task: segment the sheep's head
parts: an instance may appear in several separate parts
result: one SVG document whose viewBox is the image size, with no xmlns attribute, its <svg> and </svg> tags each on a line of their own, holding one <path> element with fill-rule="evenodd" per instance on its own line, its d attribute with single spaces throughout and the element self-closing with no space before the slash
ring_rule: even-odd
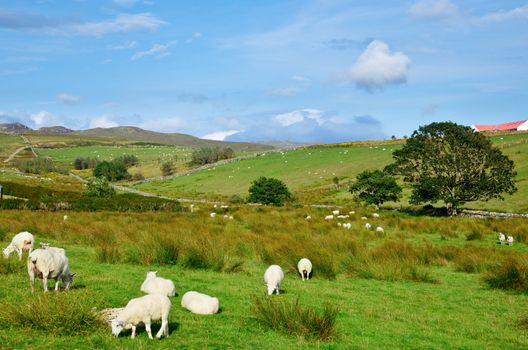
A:
<svg viewBox="0 0 528 350">
<path fill-rule="evenodd" d="M 72 274 L 67 274 L 62 277 L 62 281 L 65 288 L 65 289 L 69 289 L 69 285 L 73 282 L 74 276 L 75 278 L 76 273 Z"/>
<path fill-rule="evenodd" d="M 119 335 L 124 328 L 124 324 L 123 321 L 116 319 L 114 319 L 110 321 L 110 323 L 112 330 L 112 335 L 117 336 L 115 337 L 119 336 Z"/>
<path fill-rule="evenodd" d="M 276 288 L 277 287 L 269 284 L 267 284 L 267 289 L 268 295 L 272 295 Z"/>
</svg>

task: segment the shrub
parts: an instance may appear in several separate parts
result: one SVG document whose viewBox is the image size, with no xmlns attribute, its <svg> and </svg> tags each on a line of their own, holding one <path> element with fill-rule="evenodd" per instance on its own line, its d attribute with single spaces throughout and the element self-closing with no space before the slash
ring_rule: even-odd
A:
<svg viewBox="0 0 528 350">
<path fill-rule="evenodd" d="M 303 307 L 299 305 L 299 301 L 289 302 L 276 298 L 260 298 L 254 297 L 254 303 L 251 310 L 254 317 L 259 324 L 275 331 L 281 332 L 290 336 L 299 336 L 322 341 L 326 341 L 336 335 L 336 320 L 338 313 L 338 309 L 328 304 L 325 305 L 322 313 L 318 313 L 315 309 L 308 307 Z"/>
<path fill-rule="evenodd" d="M 139 160 L 137 156 L 135 155 L 125 155 L 118 157 L 114 158 L 112 162 L 117 163 L 122 163 L 127 167 L 129 167 L 134 166 L 139 164 Z"/>
<path fill-rule="evenodd" d="M 78 170 L 91 169 L 95 168 L 98 164 L 99 160 L 95 158 L 85 157 L 78 157 L 73 161 L 74 168 Z"/>
<path fill-rule="evenodd" d="M 91 197 L 109 198 L 114 197 L 116 193 L 109 183 L 107 177 L 101 177 L 89 182 L 86 187 L 85 194 L 86 196 Z"/>
<path fill-rule="evenodd" d="M 103 161 L 96 166 L 93 171 L 93 175 L 98 178 L 104 177 L 111 181 L 117 181 L 129 178 L 130 176 L 124 163 L 120 162 L 113 162 Z"/>
<path fill-rule="evenodd" d="M 133 174 L 131 179 L 134 181 L 138 181 L 143 180 L 145 179 L 142 173 L 140 172 L 138 172 Z"/>
<path fill-rule="evenodd" d="M 160 167 L 162 172 L 163 177 L 164 176 L 168 176 L 172 174 L 173 174 L 173 163 L 171 162 L 163 162 Z"/>
<path fill-rule="evenodd" d="M 238 194 L 234 194 L 229 197 L 227 201 L 231 204 L 241 204 L 245 203 L 245 199 L 241 196 Z"/>
<path fill-rule="evenodd" d="M 13 302 L 13 300 L 3 301 L 0 305 L 0 327 L 8 327 L 17 326 L 23 328 L 30 328 L 34 330 L 39 330 L 57 336 L 63 336 L 68 335 L 75 336 L 91 334 L 95 329 L 105 327 L 98 319 L 96 314 L 92 310 L 93 304 L 93 300 L 85 296 L 81 296 L 76 293 L 71 292 L 69 293 L 36 293 L 19 302 Z"/>
<path fill-rule="evenodd" d="M 248 202 L 253 203 L 260 203 L 266 205 L 282 206 L 287 201 L 292 200 L 292 196 L 285 184 L 280 180 L 272 178 L 261 177 L 254 181 L 249 189 L 249 193 Z"/>
<path fill-rule="evenodd" d="M 191 165 L 203 165 L 218 162 L 216 161 L 233 158 L 235 155 L 234 151 L 230 147 L 222 149 L 218 147 L 211 148 L 209 147 L 203 147 L 193 151 L 191 159 Z"/>
<path fill-rule="evenodd" d="M 524 293 L 528 293 L 528 258 L 524 256 L 518 256 L 520 257 L 510 258 L 488 273 L 484 278 L 485 282 L 492 288 L 517 291 Z"/>
<path fill-rule="evenodd" d="M 50 172 L 54 172 L 64 174 L 68 174 L 68 172 L 65 168 L 55 165 L 51 159 L 46 157 L 35 158 L 26 160 L 16 161 L 16 167 L 21 171 L 26 173 L 41 174 Z"/>
</svg>

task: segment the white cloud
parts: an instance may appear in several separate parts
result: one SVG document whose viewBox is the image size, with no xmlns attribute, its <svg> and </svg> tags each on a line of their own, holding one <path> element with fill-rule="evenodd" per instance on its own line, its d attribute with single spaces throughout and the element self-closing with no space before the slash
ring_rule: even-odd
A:
<svg viewBox="0 0 528 350">
<path fill-rule="evenodd" d="M 292 76 L 291 79 L 295 81 L 308 81 L 309 79 L 307 77 L 299 75 L 294 75 L 296 76 Z"/>
<path fill-rule="evenodd" d="M 128 41 L 126 42 L 121 44 L 113 45 L 109 46 L 110 49 L 115 50 L 121 50 L 130 49 L 134 48 L 137 44 L 137 42 L 135 41 Z"/>
<path fill-rule="evenodd" d="M 33 114 L 30 115 L 30 119 L 34 122 L 37 127 L 39 127 L 41 126 L 51 119 L 53 119 L 53 115 L 50 113 L 46 111 L 40 111 L 40 112 Z"/>
<path fill-rule="evenodd" d="M 178 117 L 167 117 L 163 118 L 152 119 L 139 123 L 139 127 L 149 130 L 163 132 L 168 132 L 175 131 L 184 127 L 187 125 L 185 121 Z"/>
<path fill-rule="evenodd" d="M 104 115 L 90 120 L 89 124 L 89 128 L 109 128 L 118 126 L 118 124 L 113 121 L 109 119 L 109 116 Z"/>
<path fill-rule="evenodd" d="M 186 43 L 191 43 L 195 40 L 201 37 L 203 35 L 199 32 L 194 32 L 196 33 L 193 33 L 192 37 L 186 40 Z"/>
<path fill-rule="evenodd" d="M 85 22 L 64 26 L 63 34 L 70 35 L 78 35 L 101 36 L 109 33 L 134 31 L 139 30 L 154 30 L 167 23 L 150 13 L 139 13 L 137 14 L 119 14 L 113 19 L 103 21 Z"/>
<path fill-rule="evenodd" d="M 500 11 L 492 13 L 487 14 L 476 20 L 477 23 L 485 23 L 502 22 L 511 20 L 524 19 L 528 19 L 528 5 L 520 7 L 511 10 L 505 11 Z"/>
<path fill-rule="evenodd" d="M 81 97 L 64 93 L 62 93 L 57 96 L 57 98 L 58 100 L 63 103 L 70 104 L 75 103 L 81 100 Z"/>
<path fill-rule="evenodd" d="M 419 0 L 412 5 L 409 9 L 409 12 L 412 16 L 422 18 L 444 18 L 452 16 L 457 14 L 458 10 L 456 6 L 449 0 Z"/>
<path fill-rule="evenodd" d="M 131 60 L 137 60 L 148 56 L 152 56 L 156 58 L 160 58 L 165 57 L 169 55 L 168 49 L 175 44 L 176 44 L 176 41 L 172 41 L 164 45 L 162 44 L 154 44 L 149 50 L 141 51 L 136 52 L 131 58 Z"/>
<path fill-rule="evenodd" d="M 225 138 L 236 134 L 241 132 L 238 130 L 229 130 L 225 131 L 216 131 L 203 136 L 202 139 L 221 141 L 225 140 Z"/>
<path fill-rule="evenodd" d="M 288 126 L 299 123 L 309 119 L 314 120 L 318 125 L 322 125 L 325 121 L 322 115 L 322 111 L 315 109 L 303 109 L 301 110 L 297 110 L 286 113 L 280 114 L 273 117 L 273 120 L 283 126 Z"/>
<path fill-rule="evenodd" d="M 289 87 L 285 88 L 280 88 L 272 90 L 271 93 L 272 95 L 288 97 L 294 96 L 298 94 L 298 93 L 302 91 L 302 89 L 297 87 Z"/>
<path fill-rule="evenodd" d="M 401 52 L 391 52 L 387 44 L 379 40 L 375 40 L 370 43 L 351 68 L 346 76 L 350 80 L 355 81 L 358 86 L 366 89 L 379 88 L 388 84 L 397 84 L 406 82 L 409 67 L 411 60 L 406 55 Z"/>
</svg>

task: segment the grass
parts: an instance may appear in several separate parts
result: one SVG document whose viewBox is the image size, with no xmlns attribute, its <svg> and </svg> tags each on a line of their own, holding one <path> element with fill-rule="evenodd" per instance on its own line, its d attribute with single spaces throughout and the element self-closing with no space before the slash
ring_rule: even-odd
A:
<svg viewBox="0 0 528 350">
<path fill-rule="evenodd" d="M 487 274 L 485 278 L 486 283 L 492 288 L 511 290 L 523 293 L 528 293 L 528 258 L 525 256 L 520 257 L 510 258 L 504 261 L 498 266 Z"/>
</svg>

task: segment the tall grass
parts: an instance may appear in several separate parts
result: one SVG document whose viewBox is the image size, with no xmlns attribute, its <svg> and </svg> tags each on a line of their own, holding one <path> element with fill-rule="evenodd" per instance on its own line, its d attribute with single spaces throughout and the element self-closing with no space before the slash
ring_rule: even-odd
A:
<svg viewBox="0 0 528 350">
<path fill-rule="evenodd" d="M 298 336 L 322 341 L 326 341 L 337 335 L 336 322 L 338 311 L 336 307 L 326 304 L 320 313 L 313 308 L 300 305 L 298 299 L 294 302 L 289 302 L 278 298 L 264 297 L 254 297 L 252 309 L 251 309 L 253 316 L 259 324 L 270 329 L 292 336 Z"/>
<path fill-rule="evenodd" d="M 21 259 L 23 260 L 21 261 L 18 260 L 18 256 L 16 254 L 12 254 L 11 258 L 6 259 L 2 256 L 0 256 L 0 274 L 4 274 L 4 275 L 16 273 L 22 273 L 25 271 L 26 267 L 25 259 Z M 16 257 L 12 256 L 15 255 Z"/>
<path fill-rule="evenodd" d="M 516 291 L 523 293 L 528 293 L 528 257 L 524 256 L 519 256 L 514 258 L 513 257 L 505 261 L 496 268 L 489 272 L 484 278 L 485 282 L 492 288 Z"/>
</svg>

